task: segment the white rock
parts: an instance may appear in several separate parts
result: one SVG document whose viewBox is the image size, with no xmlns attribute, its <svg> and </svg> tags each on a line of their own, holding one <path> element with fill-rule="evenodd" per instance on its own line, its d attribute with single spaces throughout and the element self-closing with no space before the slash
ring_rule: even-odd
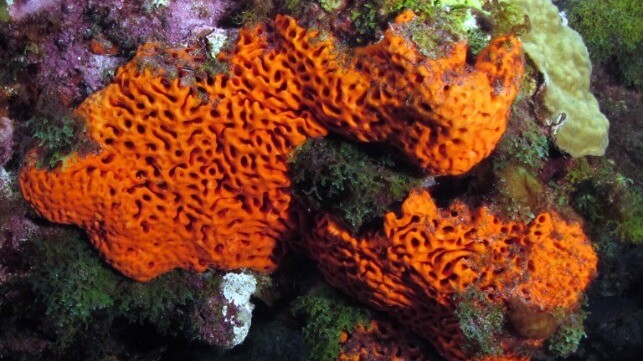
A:
<svg viewBox="0 0 643 361">
<path fill-rule="evenodd" d="M 12 179 L 9 173 L 2 167 L 0 167 L 0 196 L 7 198 L 13 196 L 13 191 L 12 193 L 11 185 Z"/>
<path fill-rule="evenodd" d="M 225 305 L 222 309 L 223 314 L 228 322 L 232 325 L 234 334 L 231 347 L 238 345 L 244 341 L 250 329 L 251 322 L 254 305 L 250 302 L 250 298 L 257 288 L 257 281 L 253 275 L 241 273 L 228 273 L 222 278 L 221 288 L 224 298 L 230 303 L 237 307 L 238 312 L 228 315 L 229 308 Z"/>
<path fill-rule="evenodd" d="M 150 2 L 152 8 L 164 8 L 168 6 L 170 1 L 171 0 L 151 0 L 151 4 Z"/>
<path fill-rule="evenodd" d="M 219 29 L 217 28 L 208 35 L 206 36 L 206 40 L 208 45 L 209 53 L 212 58 L 216 58 L 216 57 L 225 43 L 228 37 L 227 32 L 223 29 Z"/>
</svg>

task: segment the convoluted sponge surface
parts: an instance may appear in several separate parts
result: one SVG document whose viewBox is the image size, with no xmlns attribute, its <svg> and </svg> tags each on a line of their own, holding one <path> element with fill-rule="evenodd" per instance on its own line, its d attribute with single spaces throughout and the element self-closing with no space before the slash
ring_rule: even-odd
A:
<svg viewBox="0 0 643 361">
<path fill-rule="evenodd" d="M 491 153 L 504 132 L 511 103 L 517 94 L 519 81 L 523 73 L 522 47 L 519 41 L 511 37 L 497 37 L 478 57 L 474 67 L 466 65 L 466 43 L 451 43 L 446 50 L 446 57 L 434 59 L 423 56 L 411 41 L 402 24 L 414 18 L 411 12 L 401 14 L 379 43 L 355 50 L 348 66 L 341 66 L 333 52 L 308 59 L 304 62 L 315 67 L 308 75 L 303 75 L 304 85 L 302 101 L 328 129 L 359 141 L 388 143 L 398 147 L 416 164 L 434 175 L 459 174 L 467 171 Z M 296 24 L 285 25 L 286 17 L 278 20 L 279 28 L 291 29 Z M 306 46 L 295 41 L 295 50 Z"/>
<path fill-rule="evenodd" d="M 492 303 L 505 307 L 510 302 L 517 302 L 541 311 L 552 311 L 556 309 L 573 310 L 579 306 L 579 298 L 595 273 L 597 258 L 590 243 L 583 233 L 580 225 L 567 223 L 554 213 L 542 213 L 530 224 L 504 222 L 484 208 L 473 210 L 458 202 L 445 210 L 439 210 L 427 192 L 421 190 L 412 192 L 402 206 L 402 213 L 399 217 L 393 213 L 386 214 L 383 230 L 358 237 L 353 236 L 327 214 L 318 219 L 307 240 L 311 256 L 316 259 L 329 282 L 375 307 L 391 313 L 406 325 L 431 341 L 441 353 L 449 359 L 460 360 L 474 358 L 466 353 L 462 335 L 454 311 L 456 307 L 453 296 L 473 287 L 484 293 Z"/>
<path fill-rule="evenodd" d="M 42 215 L 55 222 L 80 225 L 87 230 L 94 244 L 114 267 L 136 280 L 147 280 L 176 267 L 201 271 L 210 266 L 220 269 L 249 268 L 260 271 L 273 271 L 283 253 L 283 242 L 294 234 L 296 223 L 292 214 L 286 156 L 309 137 L 324 136 L 329 129 L 359 141 L 384 141 L 402 149 L 417 165 L 435 174 L 457 174 L 466 171 L 490 153 L 504 130 L 510 104 L 515 96 L 523 65 L 519 41 L 509 37 L 495 39 L 472 67 L 465 63 L 466 45 L 453 43 L 446 58 L 430 60 L 422 56 L 412 43 L 391 28 L 380 43 L 353 52 L 351 57 L 339 57 L 331 39 L 320 39 L 316 31 L 305 31 L 291 18 L 279 15 L 274 23 L 241 30 L 235 49 L 222 58 L 229 64 L 230 74 L 190 76 L 205 60 L 195 49 L 169 50 L 153 44 L 142 47 L 133 61 L 118 70 L 114 83 L 88 98 L 76 111 L 86 122 L 90 137 L 103 148 L 99 154 L 70 156 L 62 167 L 50 171 L 37 168 L 33 159 L 25 165 L 19 178 L 24 196 Z M 399 22 L 407 21 L 413 14 L 404 13 Z"/>
<path fill-rule="evenodd" d="M 76 112 L 87 120 L 91 137 L 102 146 L 101 154 L 68 158 L 64 167 L 53 171 L 40 170 L 31 165 L 20 174 L 23 193 L 39 212 L 54 222 L 78 224 L 87 230 L 94 244 L 112 265 L 128 276 L 144 281 L 177 267 L 201 271 L 211 266 L 221 269 L 249 268 L 259 271 L 273 271 L 283 252 L 284 241 L 292 236 L 295 224 L 290 214 L 290 182 L 287 172 L 286 155 L 309 137 L 324 135 L 325 131 L 305 112 L 293 113 L 286 104 L 291 100 L 289 92 L 279 90 L 279 78 L 295 77 L 285 67 L 281 67 L 275 51 L 267 55 L 276 58 L 274 63 L 249 62 L 263 52 L 267 43 L 260 27 L 256 32 L 244 32 L 239 40 L 242 45 L 230 60 L 233 72 L 240 72 L 243 65 L 250 66 L 253 84 L 247 84 L 249 77 L 218 75 L 198 82 L 196 87 L 181 86 L 180 79 L 171 80 L 139 65 L 160 51 L 155 44 L 142 48 L 134 61 L 119 70 L 115 83 L 86 100 Z M 170 51 L 170 55 L 188 63 L 197 63 L 188 50 Z"/>
</svg>

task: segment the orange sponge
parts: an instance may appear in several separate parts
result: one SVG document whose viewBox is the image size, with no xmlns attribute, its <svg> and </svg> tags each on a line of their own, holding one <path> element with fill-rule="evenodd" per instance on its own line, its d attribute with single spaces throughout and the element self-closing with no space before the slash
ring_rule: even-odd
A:
<svg viewBox="0 0 643 361">
<path fill-rule="evenodd" d="M 346 333 L 342 334 L 342 345 L 337 361 L 430 361 L 421 346 L 410 340 L 413 337 L 409 331 L 400 327 L 387 318 L 378 318 L 377 320 L 373 320 L 367 325 L 357 325 L 351 334 Z"/>
<path fill-rule="evenodd" d="M 403 204 L 401 216 L 392 213 L 386 214 L 383 230 L 355 238 L 328 215 L 319 217 L 307 240 L 310 255 L 316 259 L 330 283 L 374 307 L 391 313 L 401 322 L 431 341 L 443 355 L 452 360 L 473 359 L 464 348 L 464 338 L 454 313 L 457 306 L 454 296 L 474 287 L 487 297 L 488 301 L 508 310 L 511 304 L 517 303 L 538 311 L 577 310 L 581 295 L 595 274 L 597 258 L 590 243 L 583 233 L 579 224 L 565 222 L 555 212 L 539 214 L 530 224 L 504 222 L 484 208 L 473 210 L 458 202 L 445 210 L 439 210 L 427 192 L 419 190 L 412 192 Z M 513 342 L 534 345 L 534 339 Z M 512 353 L 507 343 L 502 345 L 508 355 Z"/>
<path fill-rule="evenodd" d="M 50 171 L 36 168 L 32 161 L 23 168 L 20 178 L 23 195 L 44 216 L 54 222 L 79 225 L 87 230 L 93 243 L 113 266 L 128 276 L 143 282 L 177 267 L 201 271 L 209 267 L 220 269 L 248 268 L 264 272 L 274 270 L 284 251 L 284 241 L 293 235 L 295 223 L 290 212 L 290 182 L 287 172 L 286 158 L 292 149 L 310 137 L 324 135 L 326 131 L 305 112 L 294 112 L 278 105 L 292 100 L 289 93 L 279 91 L 274 73 L 282 71 L 277 60 L 265 68 L 262 64 L 249 65 L 255 81 L 263 84 L 246 85 L 244 77 L 219 74 L 184 87 L 185 78 L 170 79 L 163 68 L 149 69 L 148 64 L 163 51 L 180 67 L 171 71 L 196 68 L 200 61 L 193 49 L 165 50 L 156 45 L 147 45 L 138 51 L 136 58 L 118 71 L 113 84 L 88 98 L 75 112 L 87 122 L 89 136 L 102 147 L 101 153 L 81 157 L 76 154 L 67 159 L 63 167 Z M 245 31 L 241 35 L 239 48 L 229 61 L 235 73 L 240 64 L 265 50 L 266 40 L 259 27 L 258 32 Z"/>
<path fill-rule="evenodd" d="M 488 155 L 504 130 L 507 114 L 522 71 L 521 48 L 516 38 L 496 38 L 472 67 L 465 63 L 465 44 L 456 44 L 445 59 L 427 59 L 408 41 L 390 29 L 381 43 L 355 51 L 350 62 L 346 63 L 335 53 L 332 39 L 320 40 L 316 31 L 306 31 L 291 18 L 279 15 L 274 23 L 241 30 L 234 51 L 220 58 L 229 65 L 230 74 L 205 75 L 197 71 L 206 58 L 194 49 L 169 50 L 152 43 L 141 48 L 134 59 L 117 72 L 114 83 L 90 97 L 76 111 L 77 116 L 85 120 L 90 138 L 101 147 L 100 153 L 83 156 L 74 154 L 66 159 L 64 166 L 50 171 L 36 168 L 34 154 L 19 175 L 23 195 L 41 215 L 55 222 L 78 225 L 86 229 L 92 241 L 109 263 L 130 277 L 143 281 L 177 267 L 201 271 L 211 266 L 220 269 L 249 268 L 259 271 L 273 271 L 283 254 L 284 242 L 295 234 L 286 156 L 309 137 L 324 136 L 329 129 L 360 141 L 384 141 L 400 148 L 418 165 L 435 174 L 455 174 L 464 172 Z"/>
<path fill-rule="evenodd" d="M 302 86 L 302 103 L 330 130 L 359 141 L 389 143 L 402 150 L 415 164 L 435 175 L 459 174 L 467 171 L 491 153 L 505 130 L 510 106 L 517 93 L 524 66 L 521 43 L 514 37 L 501 37 L 493 39 L 487 48 L 481 52 L 473 66 L 466 65 L 466 43 L 450 43 L 443 58 L 435 59 L 424 56 L 403 31 L 397 31 L 399 25 L 412 19 L 413 13 L 403 12 L 397 19 L 395 24 L 385 32 L 382 40 L 376 44 L 356 49 L 347 65 L 342 65 L 330 42 L 316 52 L 306 51 L 310 46 L 307 38 L 292 18 L 279 17 L 275 23 L 279 32 L 288 42 L 294 59 L 304 64 L 297 67 Z"/>
</svg>

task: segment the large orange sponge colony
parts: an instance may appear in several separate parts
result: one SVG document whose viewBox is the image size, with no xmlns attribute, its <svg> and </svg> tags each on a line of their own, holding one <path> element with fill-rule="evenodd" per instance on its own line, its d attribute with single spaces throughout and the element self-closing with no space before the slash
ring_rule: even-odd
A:
<svg viewBox="0 0 643 361">
<path fill-rule="evenodd" d="M 451 360 L 473 359 L 473 355 L 466 352 L 464 338 L 455 315 L 456 306 L 455 296 L 473 287 L 488 297 L 488 301 L 507 309 L 514 303 L 537 312 L 560 310 L 577 310 L 582 293 L 595 274 L 597 258 L 590 243 L 583 233 L 579 224 L 564 222 L 555 212 L 539 214 L 530 224 L 504 222 L 484 208 L 473 210 L 458 202 L 446 210 L 439 210 L 428 193 L 422 189 L 412 192 L 403 204 L 401 216 L 392 213 L 386 214 L 383 230 L 355 238 L 329 215 L 319 217 L 306 242 L 312 257 L 316 259 L 329 282 L 368 304 L 392 314 L 401 322 L 431 341 L 444 356 Z M 502 345 L 507 355 L 512 353 L 507 345 Z M 513 341 L 533 344 L 534 340 Z"/>
<path fill-rule="evenodd" d="M 217 76 L 202 80 L 196 87 L 208 98 L 205 102 L 191 87 L 181 86 L 180 79 L 169 80 L 139 66 L 141 60 L 152 56 L 160 50 L 152 45 L 140 49 L 136 59 L 119 70 L 114 84 L 87 99 L 76 112 L 87 121 L 91 138 L 102 146 L 100 154 L 68 158 L 63 167 L 52 171 L 37 169 L 32 163 L 23 169 L 20 177 L 23 194 L 42 215 L 55 222 L 77 224 L 87 230 L 94 244 L 112 265 L 128 276 L 144 281 L 177 267 L 201 271 L 211 266 L 221 269 L 250 268 L 259 271 L 272 271 L 281 257 L 283 241 L 293 234 L 294 224 L 290 215 L 290 181 L 287 173 L 286 158 L 290 151 L 309 137 L 326 133 L 306 112 L 295 113 L 277 105 L 289 102 L 289 92 L 278 93 L 272 80 L 279 68 L 252 67 L 256 82 L 263 81 L 265 85 L 248 84 L 240 77 Z M 248 33 L 241 34 L 241 42 L 251 44 L 240 48 L 230 63 L 235 64 L 254 58 L 265 50 L 265 35 Z M 171 51 L 172 56 L 194 62 L 187 50 Z M 269 101 L 258 101 L 253 98 L 269 96 Z"/>
<path fill-rule="evenodd" d="M 67 158 L 63 166 L 53 170 L 38 169 L 33 155 L 19 175 L 23 196 L 49 221 L 82 226 L 109 263 L 130 277 L 144 281 L 177 267 L 201 271 L 211 266 L 220 269 L 248 268 L 267 272 L 274 270 L 283 254 L 284 242 L 296 233 L 286 158 L 291 151 L 310 137 L 324 136 L 329 129 L 360 141 L 384 141 L 400 148 L 417 164 L 436 174 L 454 174 L 464 172 L 488 155 L 504 130 L 509 106 L 517 91 L 517 81 L 522 73 L 521 46 L 514 37 L 495 39 L 472 67 L 465 63 L 465 44 L 454 44 L 448 58 L 433 60 L 424 58 L 409 40 L 389 29 L 381 43 L 357 50 L 346 65 L 334 50 L 332 39 L 320 40 L 316 31 L 305 31 L 291 18 L 279 15 L 274 23 L 241 30 L 234 50 L 221 58 L 229 64 L 230 74 L 188 76 L 206 60 L 195 49 L 169 50 L 152 43 L 141 48 L 134 59 L 117 72 L 114 83 L 88 98 L 75 113 L 85 120 L 90 138 L 101 147 L 100 153 L 83 156 L 74 154 Z"/>
</svg>

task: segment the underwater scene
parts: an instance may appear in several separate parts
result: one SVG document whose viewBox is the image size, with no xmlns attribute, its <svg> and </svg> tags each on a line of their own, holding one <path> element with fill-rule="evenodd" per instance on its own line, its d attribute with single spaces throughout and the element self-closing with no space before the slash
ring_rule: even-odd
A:
<svg viewBox="0 0 643 361">
<path fill-rule="evenodd" d="M 473 361 L 638 360 L 643 356 L 643 12 L 641 0 L 0 0 L 0 360 L 195 361 Z"/>
</svg>

